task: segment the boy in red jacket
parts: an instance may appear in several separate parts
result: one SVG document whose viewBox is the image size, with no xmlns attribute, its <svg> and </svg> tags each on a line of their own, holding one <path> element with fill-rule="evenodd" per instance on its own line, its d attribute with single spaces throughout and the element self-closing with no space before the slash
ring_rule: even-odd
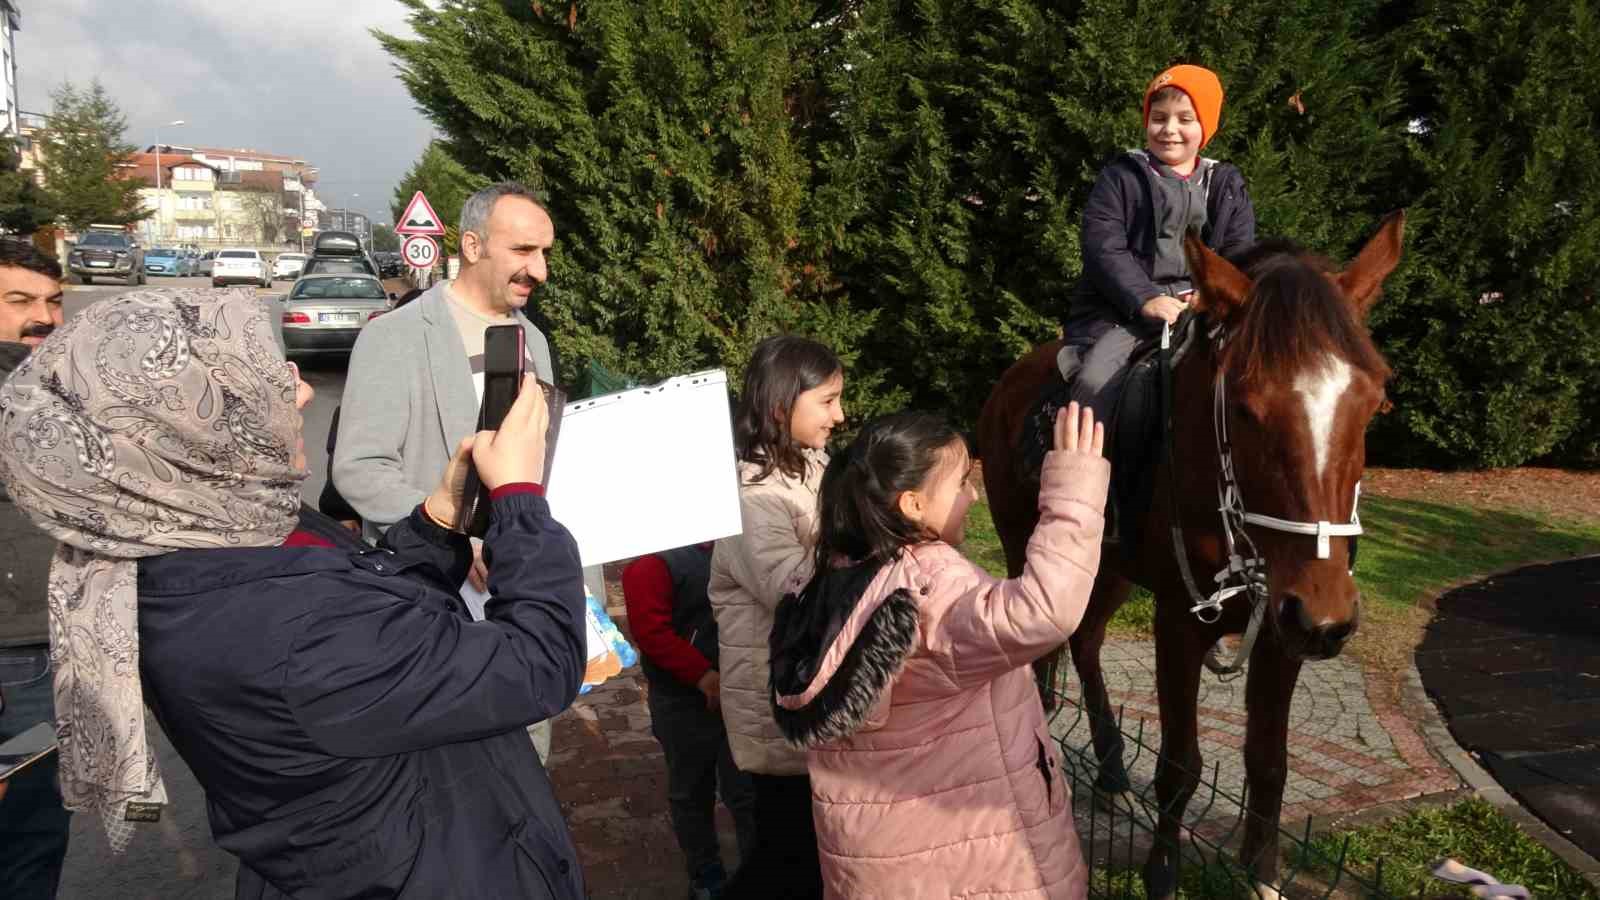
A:
<svg viewBox="0 0 1600 900">
<path fill-rule="evenodd" d="M 749 777 L 735 766 L 720 713 L 720 677 L 717 668 L 718 636 L 707 593 L 710 572 L 711 544 L 703 544 L 640 557 L 624 569 L 622 583 L 630 630 L 641 655 L 641 665 L 646 675 L 653 733 L 662 747 L 668 769 L 669 809 L 676 837 L 684 854 L 691 883 L 691 899 L 718 898 L 726 878 L 714 824 L 714 806 L 717 792 L 734 816 L 741 858 L 754 847 L 754 790 Z"/>
</svg>

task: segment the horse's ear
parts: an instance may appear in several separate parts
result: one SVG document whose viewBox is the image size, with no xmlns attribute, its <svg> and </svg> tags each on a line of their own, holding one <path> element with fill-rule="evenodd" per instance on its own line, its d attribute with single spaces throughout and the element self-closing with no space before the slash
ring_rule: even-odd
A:
<svg viewBox="0 0 1600 900">
<path fill-rule="evenodd" d="M 1337 279 L 1341 291 L 1354 305 L 1358 314 L 1364 318 L 1379 295 L 1383 283 L 1399 262 L 1402 256 L 1405 218 L 1404 210 L 1398 210 L 1386 216 L 1379 229 Z"/>
<path fill-rule="evenodd" d="M 1191 228 L 1185 236 L 1184 249 L 1190 271 L 1193 275 L 1197 294 L 1193 304 L 1198 311 L 1206 313 L 1219 321 L 1227 321 L 1244 304 L 1251 286 L 1249 278 L 1239 269 L 1205 245 L 1197 230 Z"/>
</svg>

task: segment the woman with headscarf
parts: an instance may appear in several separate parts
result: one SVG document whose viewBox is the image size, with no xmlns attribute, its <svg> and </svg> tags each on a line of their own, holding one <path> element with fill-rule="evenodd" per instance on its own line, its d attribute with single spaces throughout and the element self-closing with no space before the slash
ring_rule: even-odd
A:
<svg viewBox="0 0 1600 900">
<path fill-rule="evenodd" d="M 240 898 L 583 897 L 576 856 L 549 782 L 523 730 L 570 705 L 584 670 L 583 587 L 575 541 L 550 515 L 541 491 L 545 405 L 531 380 L 500 430 L 465 441 L 438 488 L 374 550 L 301 521 L 299 493 L 306 466 L 299 411 L 312 394 L 276 348 L 265 307 L 247 292 L 138 291 L 95 303 L 53 335 L 0 388 L 0 480 L 37 525 L 62 542 L 52 565 L 48 597 L 63 794 L 69 808 L 100 812 L 114 848 L 125 848 L 133 821 L 154 816 L 166 797 L 144 730 L 143 700 L 205 789 L 214 838 L 241 861 L 236 892 Z M 493 491 L 494 519 L 486 540 L 492 598 L 483 622 L 472 623 L 456 592 L 473 557 L 466 538 L 448 530 L 469 463 Z"/>
</svg>

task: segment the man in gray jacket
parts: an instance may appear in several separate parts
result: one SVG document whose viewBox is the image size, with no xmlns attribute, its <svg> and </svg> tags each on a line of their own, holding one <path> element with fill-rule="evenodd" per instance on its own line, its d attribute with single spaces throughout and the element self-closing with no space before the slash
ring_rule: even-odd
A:
<svg viewBox="0 0 1600 900">
<path fill-rule="evenodd" d="M 50 659 L 46 587 L 55 541 L 32 524 L 0 486 L 0 570 L 0 700 L 0 743 L 55 717 Z M 57 760 L 54 755 L 7 780 L 0 808 L 0 898 L 49 898 L 55 895 L 67 847 L 70 815 L 63 807 L 56 779 Z M 5 238 L 0 241 L 0 383 L 63 321 L 62 269 L 57 261 L 24 242 Z"/>
<path fill-rule="evenodd" d="M 373 539 L 409 514 L 433 488 L 461 440 L 475 433 L 483 388 L 483 335 L 490 325 L 518 324 L 526 331 L 529 369 L 547 383 L 555 384 L 547 338 L 520 312 L 547 277 L 546 254 L 554 241 L 554 223 L 531 189 L 508 181 L 478 191 L 464 203 L 460 225 L 461 267 L 457 279 L 437 285 L 412 302 L 373 321 L 361 331 L 348 366 L 331 473 L 336 488 L 362 517 L 366 536 Z M 549 754 L 549 725 L 543 722 L 531 729 L 542 760 Z M 487 572 L 479 555 L 469 577 L 473 587 L 485 591 Z"/>
</svg>

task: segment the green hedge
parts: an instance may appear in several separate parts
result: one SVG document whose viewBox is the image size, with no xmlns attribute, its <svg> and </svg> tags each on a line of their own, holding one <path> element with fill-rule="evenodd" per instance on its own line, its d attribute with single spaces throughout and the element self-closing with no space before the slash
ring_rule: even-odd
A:
<svg viewBox="0 0 1600 900">
<path fill-rule="evenodd" d="M 1264 0 L 1200 3 L 1093 0 L 843 0 L 832 2 L 703 0 L 405 1 L 416 37 L 380 36 L 450 155 L 476 176 L 523 178 L 546 192 L 559 229 L 550 287 L 540 297 L 572 367 L 590 358 L 644 380 L 715 363 L 737 372 L 760 337 L 784 328 L 829 340 L 848 361 L 851 413 L 864 416 L 914 403 L 971 422 L 996 375 L 1029 344 L 1051 336 L 1080 269 L 1079 217 L 1094 174 L 1117 151 L 1141 143 L 1138 102 L 1146 80 L 1172 62 L 1197 61 L 1218 70 L 1230 92 L 1222 131 L 1207 152 L 1239 164 L 1249 183 L 1263 234 L 1288 236 L 1337 258 L 1348 257 L 1390 208 L 1409 208 L 1408 254 L 1372 322 L 1398 374 L 1369 451 L 1379 461 L 1505 466 L 1544 456 L 1600 462 L 1600 316 L 1592 286 L 1600 272 L 1600 138 L 1596 129 L 1599 27 L 1590 4 Z"/>
</svg>

